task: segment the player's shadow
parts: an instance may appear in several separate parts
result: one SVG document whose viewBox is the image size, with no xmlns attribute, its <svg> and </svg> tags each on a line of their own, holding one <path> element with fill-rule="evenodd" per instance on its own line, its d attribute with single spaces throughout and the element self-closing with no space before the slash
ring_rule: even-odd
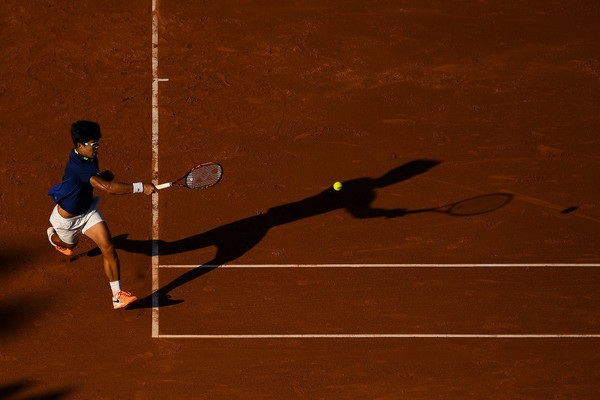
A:
<svg viewBox="0 0 600 400">
<path fill-rule="evenodd" d="M 331 188 L 309 198 L 271 208 L 266 213 L 250 217 L 221 226 L 205 232 L 175 241 L 158 240 L 159 255 L 168 255 L 187 252 L 210 246 L 217 246 L 216 256 L 204 266 L 190 270 L 159 289 L 154 295 L 158 296 L 160 307 L 170 305 L 181 301 L 171 300 L 168 294 L 173 290 L 207 273 L 221 265 L 230 263 L 240 257 L 260 242 L 271 228 L 335 210 L 344 209 L 356 218 L 374 218 L 381 217 L 392 218 L 405 215 L 407 210 L 400 208 L 392 209 L 372 208 L 371 203 L 376 199 L 376 190 L 406 180 L 423 173 L 440 164 L 438 160 L 418 159 L 395 168 L 378 178 L 364 177 L 343 182 L 343 190 L 335 191 Z M 141 241 L 128 239 L 125 234 L 114 238 L 115 248 L 130 252 L 151 254 L 151 241 Z M 152 307 L 152 294 L 136 303 L 130 308 L 145 308 Z M 214 268 L 206 267 L 214 264 Z"/>
</svg>

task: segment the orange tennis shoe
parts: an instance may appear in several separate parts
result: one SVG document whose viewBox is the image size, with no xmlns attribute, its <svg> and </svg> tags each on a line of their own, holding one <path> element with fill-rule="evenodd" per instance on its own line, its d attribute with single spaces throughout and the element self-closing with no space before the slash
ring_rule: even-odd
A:
<svg viewBox="0 0 600 400">
<path fill-rule="evenodd" d="M 123 308 L 137 301 L 137 297 L 132 295 L 131 293 L 121 291 L 114 297 L 113 298 L 113 305 L 114 309 L 118 309 Z"/>
<path fill-rule="evenodd" d="M 56 245 L 55 244 L 55 249 L 63 254 L 67 256 L 71 256 L 73 252 L 71 249 L 64 247 Z"/>
<path fill-rule="evenodd" d="M 72 249 L 57 245 L 53 242 L 51 238 L 56 232 L 54 228 L 50 226 L 47 230 L 48 240 L 49 238 L 50 244 L 54 246 L 56 250 L 67 256 L 71 256 L 73 252 Z"/>
</svg>

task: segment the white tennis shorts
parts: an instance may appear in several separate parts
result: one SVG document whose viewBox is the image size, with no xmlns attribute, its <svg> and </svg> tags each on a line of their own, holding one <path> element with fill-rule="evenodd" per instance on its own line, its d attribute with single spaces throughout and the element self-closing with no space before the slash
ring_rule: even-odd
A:
<svg viewBox="0 0 600 400">
<path fill-rule="evenodd" d="M 78 242 L 80 233 L 85 234 L 87 230 L 98 223 L 105 221 L 97 207 L 100 197 L 94 197 L 91 205 L 87 212 L 78 216 L 70 218 L 65 218 L 60 215 L 58 211 L 58 206 L 55 207 L 50 217 L 50 222 L 60 239 L 67 244 L 75 244 Z"/>
</svg>

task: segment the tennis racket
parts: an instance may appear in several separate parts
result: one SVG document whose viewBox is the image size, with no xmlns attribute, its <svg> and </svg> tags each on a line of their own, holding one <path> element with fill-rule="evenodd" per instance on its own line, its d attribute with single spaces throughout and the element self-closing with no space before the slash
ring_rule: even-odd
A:
<svg viewBox="0 0 600 400">
<path fill-rule="evenodd" d="M 223 172 L 222 166 L 219 163 L 211 162 L 199 165 L 190 170 L 187 174 L 175 181 L 156 185 L 157 190 L 164 189 L 173 186 L 179 186 L 197 190 L 210 188 L 215 185 L 221 180 Z"/>
</svg>

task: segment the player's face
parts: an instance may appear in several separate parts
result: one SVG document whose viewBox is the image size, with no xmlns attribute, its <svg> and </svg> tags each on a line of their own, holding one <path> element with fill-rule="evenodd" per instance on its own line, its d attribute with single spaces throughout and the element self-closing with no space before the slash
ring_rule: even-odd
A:
<svg viewBox="0 0 600 400">
<path fill-rule="evenodd" d="M 96 157 L 98 149 L 99 143 L 99 141 L 90 140 L 84 144 L 80 143 L 78 145 L 78 152 L 82 155 L 86 157 L 92 158 Z"/>
</svg>

